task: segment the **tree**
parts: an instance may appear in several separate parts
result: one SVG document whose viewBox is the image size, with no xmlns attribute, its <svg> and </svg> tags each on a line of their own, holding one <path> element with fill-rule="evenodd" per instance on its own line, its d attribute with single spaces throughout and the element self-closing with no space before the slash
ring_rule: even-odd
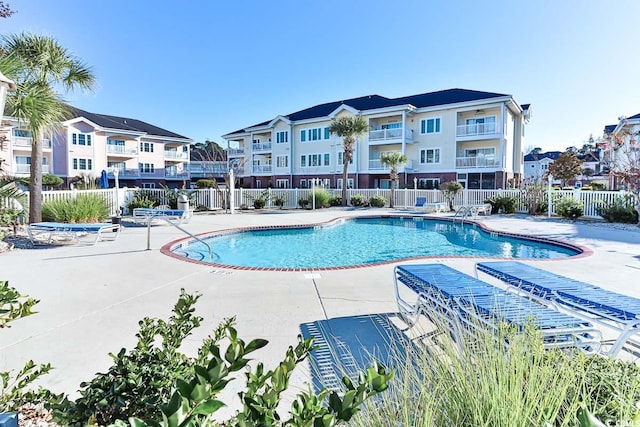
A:
<svg viewBox="0 0 640 427">
<path fill-rule="evenodd" d="M 403 154 L 399 152 L 387 152 L 389 153 L 384 153 L 380 156 L 380 160 L 382 164 L 390 169 L 391 190 L 390 195 L 390 200 L 389 204 L 390 208 L 394 208 L 394 198 L 395 190 L 399 178 L 398 173 L 398 169 L 402 166 L 407 163 L 407 157 Z"/>
<path fill-rule="evenodd" d="M 2 1 L 0 1 L 0 18 L 7 18 L 14 14 L 16 12 L 12 10 L 11 9 L 9 4 Z"/>
<path fill-rule="evenodd" d="M 542 148 L 538 147 L 535 147 L 530 150 L 528 154 L 533 155 L 538 155 L 542 153 Z"/>
<path fill-rule="evenodd" d="M 575 153 L 569 152 L 564 152 L 559 155 L 558 159 L 549 165 L 549 173 L 553 175 L 553 177 L 562 181 L 562 186 L 564 186 L 566 182 L 574 178 L 582 173 L 581 161 L 577 157 Z"/>
<path fill-rule="evenodd" d="M 7 102 L 9 113 L 25 122 L 31 132 L 33 138 L 31 156 L 29 215 L 29 222 L 40 222 L 42 217 L 42 169 L 43 141 L 46 134 L 51 132 L 60 122 L 68 117 L 68 107 L 61 98 L 61 94 L 78 89 L 92 89 L 95 83 L 95 78 L 90 68 L 51 37 L 25 33 L 3 37 L 0 51 L 19 62 L 9 77 L 16 81 L 17 89 L 9 95 Z"/>
<path fill-rule="evenodd" d="M 638 213 L 640 218 L 640 147 L 638 141 L 640 138 L 640 130 L 634 129 L 625 118 L 621 118 L 615 134 L 606 135 L 604 139 L 604 143 L 602 148 L 608 150 L 607 162 L 609 168 L 610 174 L 619 179 L 633 196 L 635 203 L 635 209 Z"/>
<path fill-rule="evenodd" d="M 337 119 L 333 119 L 330 125 L 330 133 L 343 138 L 343 166 L 342 205 L 347 206 L 347 191 L 348 169 L 350 163 L 353 157 L 356 139 L 369 130 L 369 126 L 366 120 L 361 116 L 343 116 Z"/>
<path fill-rule="evenodd" d="M 453 203 L 456 195 L 463 191 L 463 185 L 456 181 L 448 181 L 439 185 L 439 189 L 443 194 L 445 198 L 448 202 L 450 211 L 454 211 Z"/>
</svg>

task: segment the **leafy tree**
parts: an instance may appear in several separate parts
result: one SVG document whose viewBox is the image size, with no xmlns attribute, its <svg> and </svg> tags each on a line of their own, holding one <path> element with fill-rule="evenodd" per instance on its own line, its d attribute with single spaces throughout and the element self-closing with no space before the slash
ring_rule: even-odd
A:
<svg viewBox="0 0 640 427">
<path fill-rule="evenodd" d="M 633 195 L 635 202 L 635 209 L 640 215 L 640 147 L 638 141 L 640 138 L 640 131 L 634 129 L 625 118 L 621 118 L 620 123 L 620 129 L 614 136 L 613 134 L 605 136 L 605 146 L 610 149 L 607 161 L 611 175 L 620 179 L 628 191 Z"/>
<path fill-rule="evenodd" d="M 581 162 L 577 157 L 575 153 L 567 151 L 568 152 L 561 153 L 555 161 L 549 165 L 549 173 L 553 175 L 553 177 L 562 180 L 562 186 L 564 186 L 566 182 L 574 178 L 582 173 Z"/>
<path fill-rule="evenodd" d="M 399 179 L 398 173 L 398 169 L 402 166 L 407 163 L 407 157 L 403 154 L 399 152 L 387 152 L 389 153 L 384 153 L 380 156 L 380 160 L 382 164 L 390 169 L 391 190 L 390 195 L 390 199 L 389 204 L 390 208 L 394 208 L 394 194 L 397 183 Z"/>
<path fill-rule="evenodd" d="M 528 154 L 535 155 L 541 154 L 542 152 L 542 148 L 538 147 L 534 147 L 536 148 L 532 148 Z"/>
<path fill-rule="evenodd" d="M 7 103 L 10 114 L 26 122 L 33 136 L 31 156 L 29 215 L 29 222 L 40 222 L 42 217 L 42 167 L 43 141 L 46 132 L 50 132 L 59 122 L 68 117 L 68 107 L 61 98 L 62 93 L 78 89 L 91 89 L 95 82 L 94 76 L 88 67 L 53 38 L 29 33 L 4 36 L 0 48 L 0 55 L 10 57 L 17 61 L 16 66 L 8 76 L 16 82 L 17 89 L 9 94 Z"/>
<path fill-rule="evenodd" d="M 49 188 L 50 187 L 56 187 L 62 184 L 63 183 L 63 179 L 55 175 L 51 174 L 43 174 L 42 177 L 42 185 Z"/>
<path fill-rule="evenodd" d="M 14 14 L 16 12 L 12 10 L 11 9 L 9 4 L 2 1 L 0 1 L 0 18 L 7 18 Z"/>
<path fill-rule="evenodd" d="M 463 191 L 463 185 L 456 181 L 448 181 L 450 182 L 441 183 L 439 186 L 439 190 L 443 193 L 445 198 L 448 202 L 450 211 L 454 211 L 453 204 L 456 195 Z"/>
<path fill-rule="evenodd" d="M 353 157 L 356 139 L 369 130 L 369 126 L 366 120 L 361 116 L 344 116 L 332 120 L 330 127 L 330 133 L 343 138 L 343 166 L 342 205 L 347 206 L 347 191 L 348 169 L 350 163 Z"/>
</svg>

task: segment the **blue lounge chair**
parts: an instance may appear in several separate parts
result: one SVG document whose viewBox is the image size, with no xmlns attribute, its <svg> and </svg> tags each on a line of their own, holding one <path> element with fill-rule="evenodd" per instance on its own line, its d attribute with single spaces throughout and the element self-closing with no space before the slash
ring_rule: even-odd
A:
<svg viewBox="0 0 640 427">
<path fill-rule="evenodd" d="M 547 348 L 580 348 L 589 352 L 594 352 L 600 349 L 601 336 L 599 331 L 586 321 L 559 312 L 501 289 L 442 264 L 398 265 L 394 270 L 394 282 L 396 298 L 401 316 L 411 325 L 419 314 L 435 320 L 434 316 L 446 321 L 454 337 L 458 337 L 463 333 L 471 333 L 482 325 L 488 328 L 498 328 L 500 321 L 521 327 L 530 322 L 539 329 Z M 411 302 L 401 295 L 400 284 L 412 291 L 416 298 L 415 302 Z"/>
<path fill-rule="evenodd" d="M 416 197 L 416 199 L 415 206 L 416 210 L 424 209 L 425 207 L 426 201 L 426 197 Z"/>
<path fill-rule="evenodd" d="M 508 284 L 514 289 L 524 291 L 535 297 L 556 303 L 567 310 L 618 332 L 618 337 L 613 343 L 608 353 L 613 356 L 617 355 L 634 334 L 640 332 L 640 299 L 620 294 L 583 282 L 575 280 L 519 262 L 511 261 L 500 261 L 498 262 L 481 262 L 476 265 L 476 269 L 499 279 Z"/>
<path fill-rule="evenodd" d="M 81 236 L 90 235 L 92 239 L 88 242 L 94 244 L 100 240 L 105 241 L 114 241 L 118 236 L 121 228 L 119 224 L 97 223 L 79 223 L 73 224 L 69 223 L 47 222 L 31 223 L 27 228 L 28 236 L 32 244 L 41 243 L 51 243 L 54 238 L 69 239 L 79 243 Z"/>
</svg>

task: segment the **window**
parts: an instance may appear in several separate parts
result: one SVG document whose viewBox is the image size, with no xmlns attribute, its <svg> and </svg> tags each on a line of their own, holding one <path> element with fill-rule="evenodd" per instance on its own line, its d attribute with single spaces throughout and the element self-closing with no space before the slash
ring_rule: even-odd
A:
<svg viewBox="0 0 640 427">
<path fill-rule="evenodd" d="M 440 133 L 441 123 L 441 118 L 433 118 L 425 119 L 421 120 L 421 133 L 423 134 Z"/>
<path fill-rule="evenodd" d="M 307 188 L 307 181 L 305 179 L 301 179 L 300 182 L 300 188 Z"/>
<path fill-rule="evenodd" d="M 424 149 L 420 151 L 420 164 L 427 164 L 440 163 L 440 148 L 434 149 Z"/>
<path fill-rule="evenodd" d="M 302 155 L 301 157 L 300 166 L 302 167 L 306 167 L 306 155 Z"/>
<path fill-rule="evenodd" d="M 438 188 L 440 184 L 440 179 L 438 178 L 419 178 L 418 181 L 418 188 L 421 189 L 438 189 Z"/>
<path fill-rule="evenodd" d="M 284 168 L 288 167 L 288 156 L 277 156 L 276 159 L 276 166 L 280 168 Z"/>
<path fill-rule="evenodd" d="M 150 174 L 155 173 L 155 165 L 151 163 L 139 163 L 139 169 L 141 173 Z"/>
<path fill-rule="evenodd" d="M 321 164 L 321 155 L 319 154 L 312 154 L 310 155 L 309 156 L 309 166 L 320 166 Z"/>
<path fill-rule="evenodd" d="M 349 189 L 353 189 L 354 187 L 354 181 L 352 178 L 348 178 L 350 179 L 347 179 L 347 188 Z M 337 181 L 337 187 L 338 189 L 342 189 L 343 187 L 343 179 L 341 178 L 340 177 Z"/>
<path fill-rule="evenodd" d="M 140 144 L 140 151 L 143 152 L 148 152 L 153 153 L 154 151 L 154 143 L 142 142 Z"/>
<path fill-rule="evenodd" d="M 115 146 L 125 146 L 125 141 L 123 140 L 118 140 L 108 139 L 107 142 L 108 145 Z"/>
<path fill-rule="evenodd" d="M 277 132 L 276 137 L 276 143 L 287 143 L 288 141 L 288 132 L 286 131 L 280 131 L 282 132 Z"/>
<path fill-rule="evenodd" d="M 72 169 L 77 170 L 92 170 L 92 159 L 80 158 L 73 158 L 72 161 Z"/>
<path fill-rule="evenodd" d="M 329 153 L 325 153 L 324 156 L 324 166 L 330 166 L 330 155 Z"/>
<path fill-rule="evenodd" d="M 307 131 L 305 130 L 301 130 L 301 135 L 300 140 L 301 142 L 305 142 L 306 141 L 306 137 Z"/>
<path fill-rule="evenodd" d="M 325 127 L 324 130 L 324 139 L 330 139 L 330 129 L 329 127 Z"/>
<path fill-rule="evenodd" d="M 344 153 L 342 152 L 338 152 L 338 165 L 340 166 L 344 165 L 344 161 L 343 159 Z M 353 164 L 353 155 L 349 162 L 350 165 Z"/>
<path fill-rule="evenodd" d="M 482 117 L 472 118 L 466 119 L 467 134 L 472 135 L 492 133 L 496 132 L 496 116 L 490 116 L 488 117 Z"/>
<path fill-rule="evenodd" d="M 322 179 L 322 184 L 323 188 L 330 188 L 330 179 L 324 178 L 326 179 Z"/>
<path fill-rule="evenodd" d="M 24 129 L 13 128 L 13 133 L 14 137 L 32 138 L 32 132 L 28 130 Z"/>
<path fill-rule="evenodd" d="M 142 183 L 142 188 L 147 189 L 155 189 L 155 183 Z"/>
<path fill-rule="evenodd" d="M 289 180 L 287 179 L 277 179 L 276 182 L 276 188 L 289 188 Z"/>
<path fill-rule="evenodd" d="M 77 133 L 73 133 L 72 136 L 72 144 L 75 145 L 82 145 L 91 146 L 91 134 Z"/>
</svg>

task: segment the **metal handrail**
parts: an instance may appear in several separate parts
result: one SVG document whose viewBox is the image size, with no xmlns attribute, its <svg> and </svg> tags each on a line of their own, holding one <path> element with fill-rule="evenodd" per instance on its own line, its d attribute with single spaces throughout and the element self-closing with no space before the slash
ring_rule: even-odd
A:
<svg viewBox="0 0 640 427">
<path fill-rule="evenodd" d="M 160 219 L 164 220 L 171 225 L 175 227 L 192 238 L 202 243 L 207 247 L 210 259 L 213 259 L 213 254 L 219 259 L 221 258 L 217 253 L 213 252 L 211 246 L 206 242 L 202 239 L 196 236 L 191 233 L 170 220 L 169 218 L 158 215 L 147 215 L 147 250 L 150 250 L 151 219 Z"/>
</svg>

